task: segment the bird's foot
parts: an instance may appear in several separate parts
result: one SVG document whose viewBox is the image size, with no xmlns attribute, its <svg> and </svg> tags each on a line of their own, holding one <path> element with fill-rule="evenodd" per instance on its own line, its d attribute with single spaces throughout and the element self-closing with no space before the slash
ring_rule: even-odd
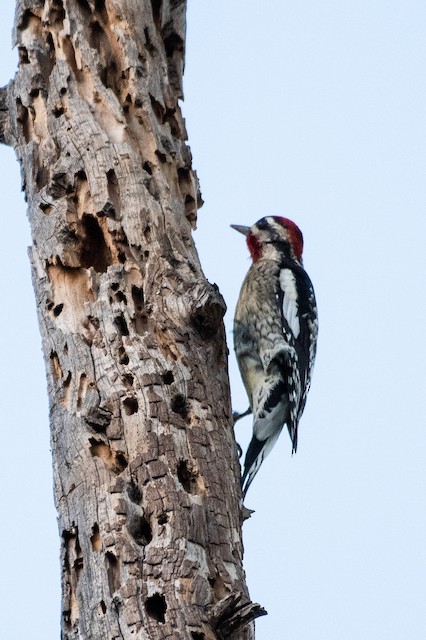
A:
<svg viewBox="0 0 426 640">
<path fill-rule="evenodd" d="M 252 412 L 251 408 L 249 407 L 244 413 L 233 412 L 232 417 L 233 415 L 233 421 L 234 425 L 240 419 L 246 416 L 251 414 Z"/>
</svg>

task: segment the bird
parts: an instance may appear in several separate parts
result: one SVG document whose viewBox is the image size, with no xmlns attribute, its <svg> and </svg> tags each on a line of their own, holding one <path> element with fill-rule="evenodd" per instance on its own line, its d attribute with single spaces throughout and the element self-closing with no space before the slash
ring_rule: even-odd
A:
<svg viewBox="0 0 426 640">
<path fill-rule="evenodd" d="M 318 328 L 318 316 L 314 289 L 310 279 L 303 267 L 303 235 L 297 225 L 287 218 L 278 216 L 265 216 L 251 226 L 230 225 L 245 236 L 252 263 L 243 282 L 236 307 L 233 326 L 234 347 L 240 372 L 249 401 L 249 409 L 243 414 L 234 414 L 234 422 L 244 415 L 253 413 L 253 435 L 246 453 L 241 483 L 243 498 L 263 462 L 274 446 L 285 424 L 291 439 L 293 454 L 297 450 L 299 422 L 305 407 L 316 355 Z"/>
</svg>

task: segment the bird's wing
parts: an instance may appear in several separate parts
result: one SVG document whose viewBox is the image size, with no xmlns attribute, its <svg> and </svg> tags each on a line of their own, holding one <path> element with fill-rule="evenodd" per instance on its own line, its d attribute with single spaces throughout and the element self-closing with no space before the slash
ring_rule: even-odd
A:
<svg viewBox="0 0 426 640">
<path fill-rule="evenodd" d="M 315 360 L 318 330 L 318 322 L 316 302 L 314 290 L 309 277 L 304 270 L 301 268 L 295 271 L 295 276 L 297 284 L 297 288 L 300 293 L 299 319 L 300 331 L 295 343 L 296 348 L 300 381 L 300 396 L 297 421 L 299 421 L 304 409 L 311 381 L 311 378 Z"/>
<path fill-rule="evenodd" d="M 278 294 L 281 301 L 282 314 L 284 322 L 283 321 L 283 326 L 290 333 L 294 340 L 298 339 L 301 330 L 299 314 L 299 295 L 297 285 L 296 275 L 292 269 L 286 268 L 282 268 L 280 272 L 279 282 L 280 290 Z M 288 335 L 290 343 L 292 340 Z"/>
<path fill-rule="evenodd" d="M 287 424 L 293 447 L 293 453 L 297 448 L 297 436 L 298 424 L 306 402 L 306 398 L 310 383 L 310 378 L 315 355 L 316 335 L 312 330 L 312 322 L 316 320 L 315 299 L 312 285 L 305 271 L 301 268 L 288 268 L 284 266 L 280 272 L 278 297 L 282 311 L 282 326 L 284 342 L 291 347 L 284 352 L 281 361 L 282 376 L 287 385 L 288 403 L 288 410 Z"/>
</svg>

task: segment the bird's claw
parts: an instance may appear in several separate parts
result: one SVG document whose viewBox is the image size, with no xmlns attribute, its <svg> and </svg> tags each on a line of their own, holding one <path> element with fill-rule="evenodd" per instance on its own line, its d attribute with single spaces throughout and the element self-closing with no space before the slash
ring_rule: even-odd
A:
<svg viewBox="0 0 426 640">
<path fill-rule="evenodd" d="M 234 426 L 238 420 L 251 414 L 252 412 L 251 408 L 249 407 L 246 411 L 242 413 L 235 412 L 234 411 L 232 415 L 233 419 Z"/>
</svg>

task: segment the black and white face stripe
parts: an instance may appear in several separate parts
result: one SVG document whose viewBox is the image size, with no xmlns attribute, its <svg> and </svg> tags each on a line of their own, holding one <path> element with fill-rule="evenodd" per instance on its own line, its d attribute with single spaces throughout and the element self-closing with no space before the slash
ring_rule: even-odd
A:
<svg viewBox="0 0 426 640">
<path fill-rule="evenodd" d="M 270 226 L 270 222 L 271 218 L 269 217 L 264 217 L 256 223 L 256 227 L 261 230 L 265 230 L 269 228 Z"/>
<path fill-rule="evenodd" d="M 269 231 L 272 235 L 274 231 L 278 236 L 282 236 L 286 231 L 282 224 L 281 224 L 272 216 L 267 216 L 258 221 L 254 226 L 261 231 Z"/>
</svg>

